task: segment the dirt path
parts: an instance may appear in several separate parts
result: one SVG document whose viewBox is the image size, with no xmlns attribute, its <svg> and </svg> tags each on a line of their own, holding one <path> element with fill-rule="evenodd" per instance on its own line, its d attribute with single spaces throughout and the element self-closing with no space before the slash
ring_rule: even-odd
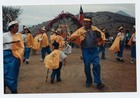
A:
<svg viewBox="0 0 140 98">
<path fill-rule="evenodd" d="M 135 92 L 136 90 L 136 64 L 131 64 L 130 61 L 130 50 L 127 50 L 127 48 L 124 52 L 124 63 L 117 62 L 115 58 L 115 54 L 112 52 L 108 50 L 108 47 L 106 50 L 106 54 L 107 59 L 105 60 L 103 60 L 101 59 L 100 65 L 101 63 L 101 77 L 103 82 L 106 86 L 107 87 L 103 90 L 100 90 L 96 89 L 95 85 L 93 83 L 93 86 L 89 88 L 86 88 L 85 85 L 85 77 L 83 63 L 80 59 L 79 57 L 81 52 L 80 49 L 73 49 L 73 50 L 72 54 L 68 55 L 67 61 L 67 65 L 62 67 L 61 74 L 62 78 L 62 82 L 56 82 L 53 84 L 50 83 L 50 78 L 51 72 L 49 72 L 49 75 L 48 82 L 45 82 L 46 73 L 47 69 L 44 67 L 44 63 L 42 62 L 40 62 L 40 55 L 31 55 L 30 59 L 30 63 L 27 65 L 28 64 L 23 64 L 20 69 L 19 80 L 18 89 L 19 93 L 74 93 L 93 92 Z"/>
</svg>

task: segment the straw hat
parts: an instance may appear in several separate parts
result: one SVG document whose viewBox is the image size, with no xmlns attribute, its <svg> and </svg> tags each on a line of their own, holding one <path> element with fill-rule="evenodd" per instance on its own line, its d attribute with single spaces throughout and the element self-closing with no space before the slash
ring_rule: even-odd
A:
<svg viewBox="0 0 140 98">
<path fill-rule="evenodd" d="M 15 24 L 18 24 L 18 21 L 14 20 L 16 21 L 11 21 L 8 25 L 8 27 L 10 27 Z"/>
<path fill-rule="evenodd" d="M 41 30 L 46 31 L 46 30 L 44 25 L 41 29 Z"/>
<path fill-rule="evenodd" d="M 119 27 L 118 31 L 122 30 L 123 29 L 122 25 L 121 27 Z"/>
</svg>

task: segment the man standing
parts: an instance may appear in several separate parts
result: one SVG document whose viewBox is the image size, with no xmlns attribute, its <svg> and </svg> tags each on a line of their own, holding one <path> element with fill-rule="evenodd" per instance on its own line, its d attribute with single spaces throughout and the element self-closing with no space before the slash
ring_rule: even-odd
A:
<svg viewBox="0 0 140 98">
<path fill-rule="evenodd" d="M 18 23 L 17 21 L 13 21 L 9 23 L 8 31 L 9 29 L 9 31 L 3 34 L 3 48 L 4 62 L 3 60 L 4 64 L 4 93 L 6 93 L 6 87 L 8 87 L 10 89 L 11 93 L 17 93 L 18 77 L 20 65 L 22 63 L 22 59 L 24 51 L 24 46 L 22 37 L 21 33 L 17 33 L 18 31 Z"/>
<path fill-rule="evenodd" d="M 84 64 L 84 69 L 86 77 L 86 87 L 90 87 L 93 81 L 92 82 L 91 70 L 90 66 L 92 62 L 93 67 L 92 70 L 94 77 L 94 83 L 98 84 L 97 85 L 97 88 L 100 89 L 104 88 L 105 86 L 102 82 L 100 76 L 100 67 L 99 58 L 99 54 L 97 46 L 99 43 L 99 41 L 101 45 L 102 41 L 102 34 L 103 34 L 97 27 L 93 26 L 92 27 L 92 22 L 90 18 L 84 18 L 83 23 L 83 27 L 79 28 L 76 32 L 73 33 L 69 39 L 69 41 L 72 41 L 76 43 L 81 47 L 82 53 Z"/>
</svg>

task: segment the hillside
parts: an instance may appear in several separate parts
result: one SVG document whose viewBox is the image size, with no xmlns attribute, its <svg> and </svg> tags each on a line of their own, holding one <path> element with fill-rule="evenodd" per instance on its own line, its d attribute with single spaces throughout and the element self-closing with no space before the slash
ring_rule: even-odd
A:
<svg viewBox="0 0 140 98">
<path fill-rule="evenodd" d="M 115 12 L 118 14 L 130 17 L 132 17 L 132 16 L 128 14 L 123 11 L 119 10 L 121 11 Z"/>
<path fill-rule="evenodd" d="M 93 25 L 97 26 L 100 29 L 104 28 L 108 30 L 109 33 L 115 36 L 115 35 L 117 32 L 117 28 L 122 25 L 124 26 L 125 30 L 129 30 L 131 34 L 132 33 L 134 32 L 133 29 L 133 25 L 135 25 L 135 18 L 131 17 L 118 14 L 117 13 L 109 12 L 103 11 L 105 12 L 98 12 L 94 13 L 92 12 L 88 12 L 84 13 L 85 16 L 89 16 L 93 18 L 92 19 Z M 69 31 L 73 31 L 74 32 L 77 28 L 76 23 L 74 21 L 73 22 L 71 18 L 64 17 L 64 18 L 59 19 L 61 20 L 56 21 L 56 23 L 51 26 L 54 28 L 55 28 L 60 24 L 72 24 L 69 27 Z M 44 26 L 48 27 L 47 26 L 49 22 L 50 21 L 47 21 L 40 24 L 36 25 L 35 25 L 31 27 L 30 28 L 31 31 L 34 35 L 36 31 L 37 32 L 40 27 Z M 78 18 L 79 15 L 74 15 Z"/>
</svg>

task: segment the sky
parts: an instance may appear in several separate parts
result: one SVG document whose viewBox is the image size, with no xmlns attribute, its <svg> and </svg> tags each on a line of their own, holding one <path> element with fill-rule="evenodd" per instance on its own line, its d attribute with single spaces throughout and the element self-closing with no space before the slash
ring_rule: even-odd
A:
<svg viewBox="0 0 140 98">
<path fill-rule="evenodd" d="M 79 14 L 80 6 L 80 4 L 74 4 L 76 5 L 68 4 L 70 5 L 66 4 L 68 5 L 64 4 L 66 5 L 15 5 L 12 7 L 20 7 L 22 11 L 21 15 L 19 17 L 20 25 L 36 25 L 46 21 L 50 20 L 54 18 L 62 12 L 62 11 L 71 13 L 75 15 Z M 133 3 L 127 4 L 127 3 L 125 4 L 81 4 L 82 7 L 84 12 L 90 12 L 107 11 L 116 12 L 121 10 L 134 17 L 135 17 L 135 4 Z"/>
</svg>

